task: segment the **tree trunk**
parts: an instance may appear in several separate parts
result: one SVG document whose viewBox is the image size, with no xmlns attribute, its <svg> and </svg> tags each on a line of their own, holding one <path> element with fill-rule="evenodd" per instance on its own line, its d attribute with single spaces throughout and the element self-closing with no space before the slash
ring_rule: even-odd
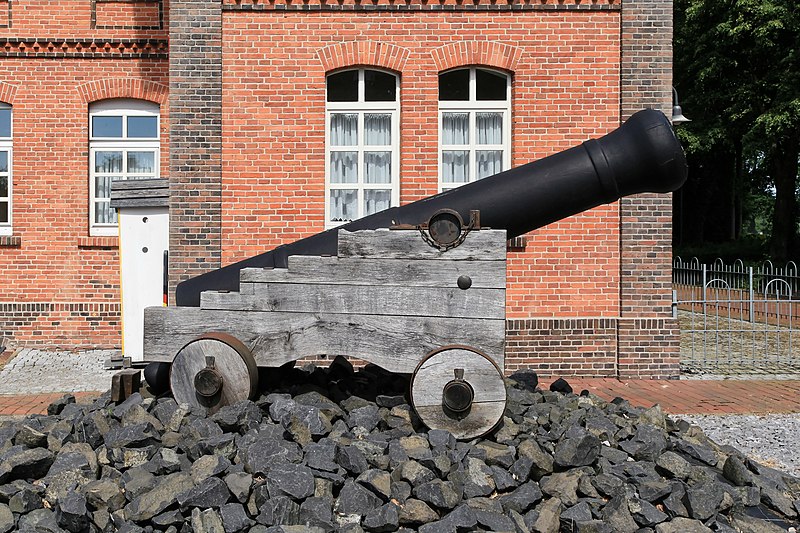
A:
<svg viewBox="0 0 800 533">
<path fill-rule="evenodd" d="M 796 192 L 798 168 L 798 142 L 795 137 L 784 138 L 775 146 L 771 155 L 771 169 L 776 191 L 776 197 L 770 245 L 771 260 L 786 261 L 793 257 L 794 245 L 797 234 L 797 207 Z"/>
</svg>

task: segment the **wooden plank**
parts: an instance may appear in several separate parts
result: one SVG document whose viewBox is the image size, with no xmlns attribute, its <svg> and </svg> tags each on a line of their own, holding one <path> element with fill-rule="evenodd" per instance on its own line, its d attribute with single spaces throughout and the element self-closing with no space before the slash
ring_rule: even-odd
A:
<svg viewBox="0 0 800 533">
<path fill-rule="evenodd" d="M 339 229 L 338 236 L 338 257 L 357 257 L 413 259 L 458 260 L 504 260 L 506 251 L 506 232 L 502 230 L 485 230 L 470 232 L 464 243 L 450 250 L 443 252 L 426 244 L 417 230 L 369 230 L 350 232 Z"/>
<path fill-rule="evenodd" d="M 373 285 L 417 287 L 457 287 L 457 278 L 462 275 L 470 276 L 474 289 L 503 289 L 506 285 L 506 274 L 505 261 L 462 261 L 367 258 L 351 257 L 347 258 L 310 256 L 289 256 L 287 269 L 276 268 L 272 269 L 246 268 L 241 271 L 240 279 L 242 283 L 292 282 L 351 285 L 360 285 L 367 281 Z"/>
<path fill-rule="evenodd" d="M 330 314 L 230 311 L 216 311 L 184 307 L 152 307 L 145 310 L 144 356 L 147 361 L 171 362 L 177 352 L 190 341 L 209 331 L 228 333 L 239 339 L 252 351 L 259 367 L 275 367 L 302 357 L 319 355 L 356 357 L 375 364 L 393 372 L 411 373 L 424 356 L 434 349 L 451 344 L 462 344 L 475 347 L 488 355 L 503 369 L 505 320 Z"/>
<path fill-rule="evenodd" d="M 505 289 L 467 289 L 451 288 L 360 285 L 332 285 L 289 283 L 268 283 L 255 286 L 253 295 L 208 291 L 201 293 L 201 308 L 213 310 L 273 311 L 292 312 L 418 316 L 505 319 Z"/>
</svg>

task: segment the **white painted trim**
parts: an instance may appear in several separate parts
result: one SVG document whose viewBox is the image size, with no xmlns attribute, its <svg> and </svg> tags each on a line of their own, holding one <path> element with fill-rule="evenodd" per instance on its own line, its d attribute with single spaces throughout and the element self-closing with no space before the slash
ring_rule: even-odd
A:
<svg viewBox="0 0 800 533">
<path fill-rule="evenodd" d="M 335 222 L 330 220 L 330 191 L 340 189 L 357 189 L 357 207 L 359 215 L 363 218 L 364 190 L 391 190 L 390 208 L 399 205 L 400 176 L 400 78 L 396 73 L 374 68 L 360 68 L 358 80 L 358 102 L 326 102 L 325 125 L 325 195 L 324 199 L 325 230 L 347 223 L 347 221 Z M 394 75 L 396 83 L 396 100 L 392 102 L 366 102 L 364 95 L 364 70 L 375 70 Z M 390 184 L 364 184 L 364 151 L 392 151 L 391 164 L 392 170 Z M 357 114 L 358 126 L 356 145 L 345 147 L 331 147 L 330 128 L 331 114 L 348 113 Z M 332 184 L 330 180 L 330 154 L 339 151 L 358 152 L 357 183 Z M 364 116 L 369 113 L 391 114 L 391 144 L 384 146 L 369 146 L 364 144 Z"/>
<path fill-rule="evenodd" d="M 438 192 L 455 188 L 463 184 L 444 183 L 442 177 L 443 150 L 458 150 L 469 151 L 469 174 L 467 184 L 476 180 L 477 165 L 476 154 L 478 150 L 503 150 L 502 171 L 509 169 L 511 164 L 511 75 L 502 71 L 480 67 L 466 67 L 446 71 L 470 69 L 469 84 L 469 100 L 457 101 L 439 101 L 437 146 L 438 152 Z M 502 101 L 491 101 L 477 100 L 476 93 L 476 72 L 478 68 L 505 76 L 507 81 L 506 88 L 506 99 Z M 476 130 L 475 117 L 478 112 L 502 112 L 502 144 L 484 145 L 475 144 Z M 465 145 L 444 145 L 442 141 L 442 118 L 444 113 L 455 113 L 458 112 L 469 113 L 469 142 Z"/>
</svg>

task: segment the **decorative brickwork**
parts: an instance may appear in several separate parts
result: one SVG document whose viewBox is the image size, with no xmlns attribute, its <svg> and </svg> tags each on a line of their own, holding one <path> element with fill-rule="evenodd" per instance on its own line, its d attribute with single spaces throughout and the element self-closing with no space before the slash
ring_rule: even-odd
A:
<svg viewBox="0 0 800 533">
<path fill-rule="evenodd" d="M 222 70 L 222 16 L 219 0 L 172 0 L 170 10 L 170 105 L 171 113 L 170 190 L 170 294 L 174 296 L 174 287 L 180 281 L 221 266 L 221 220 Z M 263 72 L 269 69 L 260 67 Z"/>
<path fill-rule="evenodd" d="M 679 374 L 678 329 L 671 315 L 671 195 L 642 194 L 620 200 L 621 232 L 621 265 L 619 353 L 619 374 L 626 377 L 671 378 Z M 657 108 L 668 114 L 671 109 L 672 44 L 672 2 L 661 0 L 623 0 L 622 22 L 621 113 L 623 120 L 642 108 Z"/>
<path fill-rule="evenodd" d="M 120 303 L 23 302 L 0 303 L 0 337 L 10 339 L 9 348 L 18 346 L 69 349 L 82 348 L 114 348 L 119 346 L 120 332 Z"/>
<path fill-rule="evenodd" d="M 0 81 L 0 102 L 12 104 L 13 106 L 16 93 L 19 86 L 17 84 L 9 83 L 4 81 Z"/>
<path fill-rule="evenodd" d="M 146 100 L 160 104 L 166 104 L 168 92 L 168 86 L 149 80 L 137 78 L 112 78 L 95 80 L 79 85 L 77 89 L 83 102 L 88 103 L 110 98 L 132 98 Z"/>
<path fill-rule="evenodd" d="M 158 39 L 116 39 L 106 40 L 49 38 L 45 37 L 37 39 L 19 39 L 13 38 L 0 40 L 0 57 L 7 58 L 39 58 L 62 59 L 122 59 L 167 58 L 167 41 Z"/>
<path fill-rule="evenodd" d="M 507 70 L 513 72 L 517 69 L 517 64 L 522 53 L 522 47 L 497 42 L 477 41 L 462 41 L 442 46 L 431 51 L 437 72 L 443 71 L 467 64 L 484 65 Z"/>
<path fill-rule="evenodd" d="M 392 11 L 446 11 L 450 12 L 465 11 L 531 11 L 619 10 L 620 0 L 592 0 L 588 2 L 577 0 L 437 0 L 430 1 L 417 0 L 224 0 L 223 11 L 264 11 L 268 10 L 329 11 L 367 11 L 371 12 Z"/>
<path fill-rule="evenodd" d="M 345 43 L 339 43 L 325 47 L 317 52 L 324 69 L 327 72 L 344 67 L 350 67 L 356 65 L 369 65 L 393 70 L 399 72 L 403 71 L 410 51 L 405 48 L 381 42 L 371 41 L 352 41 Z"/>
<path fill-rule="evenodd" d="M 12 18 L 11 16 L 12 12 L 11 10 L 12 6 L 11 0 L 0 0 L 0 28 L 11 28 L 11 24 Z"/>
</svg>

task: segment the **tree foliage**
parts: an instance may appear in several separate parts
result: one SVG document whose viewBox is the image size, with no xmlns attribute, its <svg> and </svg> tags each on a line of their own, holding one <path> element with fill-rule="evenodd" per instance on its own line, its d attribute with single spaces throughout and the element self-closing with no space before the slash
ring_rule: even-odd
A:
<svg viewBox="0 0 800 533">
<path fill-rule="evenodd" d="M 774 192 L 771 251 L 777 259 L 787 259 L 795 250 L 797 235 L 797 196 L 800 123 L 800 13 L 795 0 L 675 0 L 675 39 L 674 43 L 675 85 L 681 96 L 681 104 L 694 121 L 677 129 L 691 163 L 690 176 L 698 193 L 691 198 L 699 203 L 693 210 L 703 209 L 704 195 L 706 204 L 721 203 L 729 222 L 726 237 L 736 237 L 741 227 L 741 209 L 764 202 L 744 201 L 750 195 L 768 196 Z M 703 185 L 709 186 L 711 192 L 703 193 Z"/>
</svg>

